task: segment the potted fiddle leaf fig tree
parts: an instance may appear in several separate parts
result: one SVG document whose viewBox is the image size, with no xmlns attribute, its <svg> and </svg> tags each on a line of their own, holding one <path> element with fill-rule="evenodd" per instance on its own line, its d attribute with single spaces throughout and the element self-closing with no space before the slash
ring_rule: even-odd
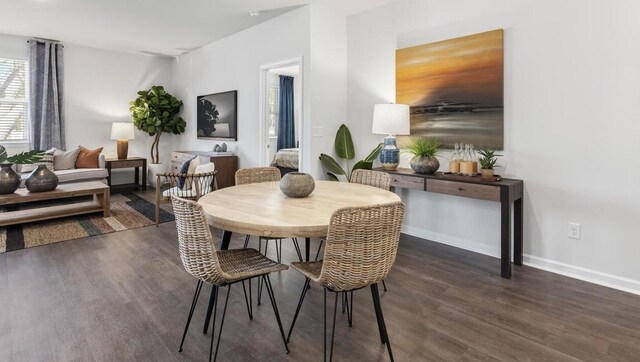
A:
<svg viewBox="0 0 640 362">
<path fill-rule="evenodd" d="M 355 150 L 351 134 L 347 126 L 343 124 L 339 128 L 336 134 L 334 145 L 334 150 L 336 155 L 339 159 L 343 159 L 346 165 L 346 169 L 337 161 L 329 155 L 322 153 L 319 158 L 326 171 L 327 178 L 333 181 L 340 181 L 339 176 L 343 176 L 349 182 L 353 171 L 360 169 L 371 169 L 375 160 L 383 147 L 382 143 L 378 144 L 376 148 L 364 159 L 356 162 L 350 168 L 350 160 L 355 159 Z"/>
<path fill-rule="evenodd" d="M 480 156 L 478 159 L 481 167 L 481 172 L 482 178 L 490 178 L 494 176 L 494 168 L 497 162 L 497 158 L 502 156 L 494 152 L 496 151 L 488 148 L 483 148 L 478 152 Z"/>
<path fill-rule="evenodd" d="M 183 104 L 183 102 L 167 92 L 162 86 L 152 86 L 149 90 L 139 90 L 137 98 L 129 103 L 133 123 L 136 128 L 149 134 L 153 139 L 150 154 L 151 158 L 149 166 L 149 183 L 156 188 L 156 173 L 164 172 L 164 166 L 160 161 L 158 148 L 162 134 L 166 133 L 178 135 L 184 133 L 186 124 L 183 118 L 178 115 Z"/>
</svg>

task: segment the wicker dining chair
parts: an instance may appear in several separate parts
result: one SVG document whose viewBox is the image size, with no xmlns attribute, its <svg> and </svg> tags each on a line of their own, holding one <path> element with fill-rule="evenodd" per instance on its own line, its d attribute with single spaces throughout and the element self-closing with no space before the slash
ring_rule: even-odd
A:
<svg viewBox="0 0 640 362">
<path fill-rule="evenodd" d="M 311 280 L 318 283 L 324 288 L 324 360 L 327 361 L 327 292 L 335 293 L 333 320 L 329 358 L 332 358 L 335 331 L 338 296 L 369 286 L 371 290 L 381 341 L 387 348 L 390 359 L 394 360 L 390 343 L 382 311 L 377 283 L 386 278 L 396 258 L 405 204 L 399 202 L 367 207 L 350 207 L 337 210 L 331 216 L 323 261 L 295 262 L 290 266 L 305 275 L 305 281 L 286 341 L 288 343 Z M 350 321 L 352 317 L 353 306 L 347 310 Z"/>
<path fill-rule="evenodd" d="M 363 169 L 357 169 L 352 172 L 350 182 L 374 187 L 382 189 L 389 191 L 391 186 L 391 176 L 389 173 L 371 170 Z M 321 238 L 315 260 L 318 260 L 319 255 L 323 244 L 323 240 Z M 384 280 L 382 282 L 384 292 L 388 291 Z M 347 300 L 346 296 L 344 300 Z"/>
<path fill-rule="evenodd" d="M 217 305 L 221 287 L 228 287 L 223 310 L 213 360 L 216 360 L 221 338 L 231 287 L 235 283 L 242 282 L 249 318 L 252 319 L 252 312 L 250 300 L 251 296 L 247 297 L 244 281 L 257 277 L 263 281 L 268 292 L 286 352 L 289 352 L 269 275 L 269 273 L 287 270 L 288 266 L 276 262 L 264 256 L 254 249 L 246 249 L 216 250 L 215 243 L 211 234 L 205 213 L 200 205 L 193 201 L 179 198 L 174 195 L 171 196 L 175 217 L 178 236 L 180 257 L 185 270 L 198 280 L 198 281 L 178 352 L 182 352 L 186 335 L 197 304 L 200 292 L 204 283 L 212 283 L 214 293 L 212 324 L 215 331 Z M 209 356 L 211 362 L 215 332 L 211 332 L 211 338 Z M 249 294 L 252 287 L 249 283 Z"/>
<path fill-rule="evenodd" d="M 155 216 L 156 226 L 159 226 L 160 212 L 160 205 L 164 203 L 170 203 L 173 196 L 196 201 L 201 197 L 217 189 L 216 174 L 214 163 L 197 166 L 200 168 L 207 170 L 207 172 L 185 173 L 160 173 L 156 175 L 157 179 L 156 189 Z"/>
</svg>

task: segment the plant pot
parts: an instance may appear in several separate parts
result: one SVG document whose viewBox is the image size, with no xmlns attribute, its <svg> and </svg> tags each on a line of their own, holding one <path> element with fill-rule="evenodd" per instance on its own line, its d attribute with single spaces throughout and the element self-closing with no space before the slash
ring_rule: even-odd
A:
<svg viewBox="0 0 640 362">
<path fill-rule="evenodd" d="M 20 186 L 21 180 L 20 176 L 12 169 L 13 163 L 4 163 L 0 165 L 0 194 L 7 194 L 14 193 L 18 188 Z"/>
<path fill-rule="evenodd" d="M 161 174 L 166 172 L 165 165 L 166 164 L 160 163 L 156 164 L 150 163 L 152 164 L 148 164 L 148 176 L 147 178 L 149 185 L 156 189 L 157 185 L 157 174 L 159 173 Z"/>
<path fill-rule="evenodd" d="M 411 159 L 410 164 L 411 168 L 417 173 L 422 174 L 432 174 L 438 170 L 440 166 L 438 159 L 434 156 L 415 156 Z"/>
<path fill-rule="evenodd" d="M 493 178 L 494 174 L 494 170 L 492 169 L 481 169 L 481 177 L 487 179 Z"/>
<path fill-rule="evenodd" d="M 313 178 L 310 174 L 297 172 L 290 172 L 285 175 L 280 181 L 279 185 L 281 190 L 286 196 L 294 198 L 301 198 L 309 196 L 313 191 L 315 187 L 315 183 Z"/>
<path fill-rule="evenodd" d="M 39 165 L 36 169 L 29 174 L 25 181 L 25 185 L 28 190 L 33 193 L 50 191 L 54 190 L 58 186 L 59 180 L 57 176 L 44 165 Z"/>
</svg>

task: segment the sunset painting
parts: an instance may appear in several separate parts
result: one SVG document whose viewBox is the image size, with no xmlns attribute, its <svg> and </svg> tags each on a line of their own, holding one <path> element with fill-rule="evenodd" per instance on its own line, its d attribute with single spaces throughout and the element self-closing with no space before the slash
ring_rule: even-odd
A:
<svg viewBox="0 0 640 362">
<path fill-rule="evenodd" d="M 433 137 L 439 140 L 443 148 L 453 148 L 454 143 L 471 143 L 478 147 L 487 147 L 495 149 L 504 149 L 503 78 L 503 29 L 396 50 L 396 103 L 410 105 L 411 135 Z"/>
</svg>

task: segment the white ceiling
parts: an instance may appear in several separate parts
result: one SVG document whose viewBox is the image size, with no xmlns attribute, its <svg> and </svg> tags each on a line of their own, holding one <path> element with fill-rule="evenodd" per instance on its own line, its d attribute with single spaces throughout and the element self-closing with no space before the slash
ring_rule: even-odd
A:
<svg viewBox="0 0 640 362">
<path fill-rule="evenodd" d="M 344 15 L 350 15 L 385 4 L 391 0 L 0 0 L 0 34 L 5 34 L 54 39 L 73 44 L 120 51 L 141 52 L 174 56 L 205 45 L 309 3 L 322 3 Z M 252 17 L 248 11 L 260 11 L 261 15 Z"/>
</svg>

